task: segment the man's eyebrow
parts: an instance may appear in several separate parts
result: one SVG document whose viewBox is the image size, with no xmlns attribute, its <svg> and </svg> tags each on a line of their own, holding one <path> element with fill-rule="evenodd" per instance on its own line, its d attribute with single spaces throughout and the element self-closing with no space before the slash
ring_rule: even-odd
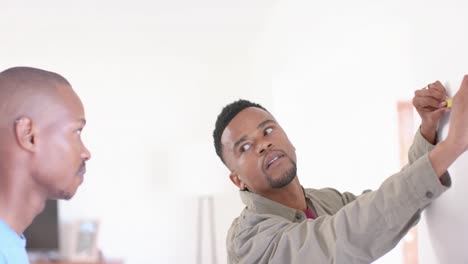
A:
<svg viewBox="0 0 468 264">
<path fill-rule="evenodd" d="M 247 136 L 246 135 L 242 136 L 238 141 L 236 141 L 233 147 L 233 151 L 236 152 L 237 147 L 243 142 L 247 140 Z"/>
<path fill-rule="evenodd" d="M 275 123 L 275 121 L 271 119 L 268 119 L 260 123 L 257 127 L 257 129 L 263 128 L 265 126 L 270 123 Z"/>
</svg>

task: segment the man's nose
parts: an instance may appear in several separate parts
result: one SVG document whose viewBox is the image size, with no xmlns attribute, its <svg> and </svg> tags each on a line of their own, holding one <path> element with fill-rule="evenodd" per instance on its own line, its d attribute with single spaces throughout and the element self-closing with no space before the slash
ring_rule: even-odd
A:
<svg viewBox="0 0 468 264">
<path fill-rule="evenodd" d="M 87 147 L 83 144 L 83 150 L 81 156 L 83 159 L 87 161 L 88 160 L 91 158 L 91 154 Z"/>
<path fill-rule="evenodd" d="M 265 141 L 263 142 L 259 144 L 258 143 L 257 153 L 258 155 L 262 155 L 266 150 L 272 147 L 272 143 L 271 142 L 267 142 Z"/>
</svg>

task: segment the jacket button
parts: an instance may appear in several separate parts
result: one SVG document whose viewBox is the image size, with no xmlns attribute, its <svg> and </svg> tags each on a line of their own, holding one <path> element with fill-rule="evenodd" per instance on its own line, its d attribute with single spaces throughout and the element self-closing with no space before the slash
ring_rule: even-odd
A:
<svg viewBox="0 0 468 264">
<path fill-rule="evenodd" d="M 429 199 L 433 198 L 433 193 L 431 191 L 427 191 L 426 193 L 426 197 Z"/>
</svg>

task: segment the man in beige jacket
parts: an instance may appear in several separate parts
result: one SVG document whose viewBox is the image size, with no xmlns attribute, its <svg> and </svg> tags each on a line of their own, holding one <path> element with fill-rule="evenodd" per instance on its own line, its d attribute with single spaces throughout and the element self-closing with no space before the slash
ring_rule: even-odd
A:
<svg viewBox="0 0 468 264">
<path fill-rule="evenodd" d="M 275 263 L 279 264 L 296 263 L 371 263 L 392 249 L 410 228 L 418 221 L 421 211 L 449 188 L 451 181 L 446 169 L 468 148 L 468 76 L 465 76 L 459 92 L 454 96 L 449 132 L 446 139 L 434 146 L 439 120 L 446 108 L 444 87 L 438 82 L 416 92 L 413 102 L 423 121 L 409 152 L 409 164 L 400 171 L 387 179 L 377 190 L 363 194 L 357 197 L 350 193 L 340 193 L 333 189 L 303 189 L 296 174 L 296 152 L 286 134 L 272 115 L 260 105 L 244 100 L 237 101 L 226 106 L 218 117 L 213 135 L 216 152 L 230 171 L 230 179 L 240 190 L 241 199 L 246 206 L 239 217 L 234 220 L 227 237 L 228 263 Z"/>
</svg>

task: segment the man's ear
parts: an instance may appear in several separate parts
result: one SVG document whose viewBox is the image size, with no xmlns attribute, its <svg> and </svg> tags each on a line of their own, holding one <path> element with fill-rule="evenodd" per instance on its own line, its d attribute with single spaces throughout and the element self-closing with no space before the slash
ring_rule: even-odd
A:
<svg viewBox="0 0 468 264">
<path fill-rule="evenodd" d="M 231 181 L 241 190 L 243 190 L 247 189 L 247 187 L 246 185 L 235 172 L 231 172 L 229 178 L 230 176 Z"/>
<path fill-rule="evenodd" d="M 15 137 L 20 147 L 28 151 L 34 151 L 35 149 L 35 131 L 33 123 L 31 119 L 27 117 L 21 117 L 16 120 L 14 125 L 14 129 Z"/>
</svg>

